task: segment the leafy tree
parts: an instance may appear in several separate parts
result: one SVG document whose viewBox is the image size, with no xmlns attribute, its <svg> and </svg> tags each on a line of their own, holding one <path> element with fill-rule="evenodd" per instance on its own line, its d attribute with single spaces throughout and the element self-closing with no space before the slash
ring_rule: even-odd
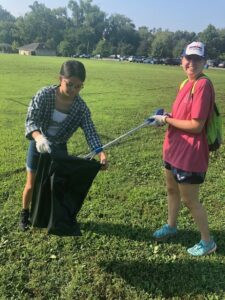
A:
<svg viewBox="0 0 225 300">
<path fill-rule="evenodd" d="M 104 39 L 103 39 L 99 41 L 94 51 L 93 52 L 94 55 L 100 54 L 102 56 L 100 57 L 105 57 L 109 56 L 112 52 L 112 46 L 110 42 Z"/>
<path fill-rule="evenodd" d="M 184 31 L 182 31 L 179 30 L 174 33 L 173 32 L 173 37 L 174 43 L 175 45 L 178 41 L 182 40 L 186 42 L 185 43 L 183 46 L 186 44 L 190 43 L 195 40 L 197 39 L 197 37 L 196 33 L 192 32 Z"/>
<path fill-rule="evenodd" d="M 4 43 L 0 43 L 0 52 L 7 53 L 11 53 L 12 52 L 12 48 L 10 44 Z"/>
<path fill-rule="evenodd" d="M 163 58 L 172 57 L 172 48 L 173 44 L 172 33 L 168 31 L 162 31 L 157 32 L 154 39 L 152 43 L 152 48 L 151 53 L 153 57 L 159 58 Z"/>
<path fill-rule="evenodd" d="M 97 5 L 94 5 L 92 0 L 69 0 L 68 7 L 60 7 L 52 10 L 37 1 L 30 5 L 30 12 L 26 13 L 24 17 L 15 18 L 0 5 L 0 44 L 11 44 L 14 52 L 18 46 L 35 42 L 40 42 L 45 43 L 48 48 L 57 48 L 61 55 L 69 56 L 78 53 L 101 53 L 105 55 L 115 54 L 128 55 L 151 55 L 157 58 L 172 57 L 178 57 L 185 45 L 195 40 L 202 40 L 206 45 L 210 58 L 217 58 L 224 59 L 225 55 L 225 28 L 221 29 L 217 29 L 211 24 L 204 30 L 197 35 L 195 32 L 182 31 L 170 32 L 161 28 L 154 28 L 150 29 L 145 26 L 139 27 L 137 31 L 132 21 L 124 15 L 116 14 L 111 15 L 107 18 L 105 12 L 101 11 Z M 67 9 L 71 11 L 67 15 Z"/>
<path fill-rule="evenodd" d="M 71 44 L 67 41 L 64 41 L 60 42 L 60 43 L 57 48 L 57 52 L 62 56 L 65 56 L 66 57 L 71 55 Z"/>
<path fill-rule="evenodd" d="M 220 46 L 219 53 L 219 57 L 221 60 L 225 60 L 225 27 L 224 29 L 218 30 L 219 34 Z"/>
<path fill-rule="evenodd" d="M 6 21 L 4 22 L 0 21 L 0 43 L 6 43 L 10 44 L 12 43 L 14 39 L 14 35 L 15 23 L 11 21 Z"/>
<path fill-rule="evenodd" d="M 3 43 L 10 44 L 13 42 L 14 38 L 15 19 L 9 12 L 2 8 L 1 4 L 0 6 L 0 43 Z"/>
<path fill-rule="evenodd" d="M 139 45 L 137 50 L 137 54 L 140 55 L 148 56 L 151 52 L 151 46 L 154 39 L 154 35 L 151 30 L 148 29 L 148 27 L 144 26 L 138 28 L 138 32 L 140 39 Z"/>
<path fill-rule="evenodd" d="M 76 53 L 77 53 L 77 51 L 76 49 L 78 45 L 77 44 L 77 36 L 76 32 L 73 27 L 70 27 L 66 30 L 65 30 L 63 39 L 62 40 L 59 44 L 57 48 L 58 53 L 61 55 L 66 56 L 70 56 Z"/>
<path fill-rule="evenodd" d="M 122 42 L 118 44 L 117 48 L 112 50 L 111 53 L 116 53 L 116 52 L 123 56 L 124 55 L 131 55 L 136 52 L 136 47 L 131 44 Z"/>
<path fill-rule="evenodd" d="M 13 22 L 15 21 L 15 17 L 12 15 L 0 5 L 0 18 L 1 22 L 5 22 L 5 21 L 9 22 L 7 21 Z"/>
<path fill-rule="evenodd" d="M 51 46 L 55 48 L 63 38 L 64 31 L 66 26 L 65 17 L 66 14 L 64 9 L 58 10 L 52 10 L 48 8 L 43 4 L 39 4 L 36 0 L 30 7 L 32 12 L 26 13 L 24 17 L 18 17 L 16 24 L 18 29 L 18 33 L 20 37 L 19 41 L 21 44 L 25 44 L 35 42 L 42 42 L 46 43 L 47 41 L 51 40 Z"/>
<path fill-rule="evenodd" d="M 18 52 L 18 48 L 19 46 L 18 42 L 14 41 L 13 40 L 12 46 L 11 44 L 12 50 L 15 54 L 16 53 Z"/>
<path fill-rule="evenodd" d="M 84 21 L 83 10 L 82 10 L 77 2 L 78 1 L 70 0 L 68 4 L 68 8 L 71 10 L 72 14 L 72 20 L 75 26 L 75 27 L 79 28 L 78 27 L 82 26 Z"/>
<path fill-rule="evenodd" d="M 92 0 L 80 0 L 79 4 L 75 1 L 71 0 L 68 5 L 69 8 L 72 12 L 72 22 L 75 32 L 77 33 L 76 42 L 77 46 L 79 44 L 78 52 L 89 53 L 93 51 L 99 41 L 102 37 L 102 33 L 106 25 L 106 20 L 105 22 L 106 14 L 101 11 L 97 5 L 92 5 Z"/>
<path fill-rule="evenodd" d="M 181 31 L 179 30 L 174 33 L 173 34 L 173 46 L 172 53 L 174 58 L 180 57 L 181 54 L 186 45 L 190 43 L 195 40 L 197 40 L 197 36 L 196 33 L 192 32 L 191 33 L 186 31 Z"/>
<path fill-rule="evenodd" d="M 177 58 L 181 56 L 183 50 L 188 43 L 187 42 L 185 39 L 186 38 L 182 38 L 176 42 L 173 48 L 172 53 L 174 58 Z"/>
<path fill-rule="evenodd" d="M 135 53 L 138 46 L 139 41 L 139 37 L 137 31 L 135 30 L 135 26 L 130 19 L 122 15 L 118 14 L 114 14 L 109 17 L 107 26 L 104 31 L 104 38 L 110 42 L 114 47 L 118 48 L 118 47 L 121 43 L 130 45 L 135 51 Z M 116 54 L 120 54 L 120 53 L 114 53 Z"/>
<path fill-rule="evenodd" d="M 199 39 L 203 42 L 204 42 L 207 48 L 208 53 L 207 56 L 213 59 L 218 57 L 219 53 L 220 45 L 220 38 L 218 30 L 212 25 L 210 24 L 203 32 L 199 33 Z"/>
<path fill-rule="evenodd" d="M 77 52 L 80 53 L 84 53 L 88 54 L 93 51 L 93 47 L 94 47 L 96 43 L 95 44 L 94 30 L 90 27 L 82 26 L 82 27 L 76 30 L 75 34 L 76 38 Z"/>
<path fill-rule="evenodd" d="M 149 51 L 150 47 L 150 43 L 146 40 L 141 40 L 138 47 L 136 52 L 138 56 L 139 55 L 144 56 L 148 56 Z"/>
</svg>

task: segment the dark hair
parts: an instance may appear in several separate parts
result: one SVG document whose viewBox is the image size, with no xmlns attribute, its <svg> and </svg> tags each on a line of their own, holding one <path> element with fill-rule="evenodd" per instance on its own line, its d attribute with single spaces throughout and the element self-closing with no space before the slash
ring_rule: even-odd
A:
<svg viewBox="0 0 225 300">
<path fill-rule="evenodd" d="M 84 66 L 83 63 L 80 62 L 75 60 L 69 60 L 65 62 L 64 62 L 61 67 L 60 71 L 60 75 L 66 78 L 75 77 L 79 78 L 82 82 L 84 82 L 86 77 L 86 71 Z"/>
</svg>

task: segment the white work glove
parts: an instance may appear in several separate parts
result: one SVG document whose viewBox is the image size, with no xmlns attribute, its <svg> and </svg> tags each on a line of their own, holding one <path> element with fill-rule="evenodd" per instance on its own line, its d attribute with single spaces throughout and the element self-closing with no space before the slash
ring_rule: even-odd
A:
<svg viewBox="0 0 225 300">
<path fill-rule="evenodd" d="M 162 126 L 166 124 L 166 117 L 167 119 L 168 115 L 154 115 L 150 118 L 154 119 L 153 124 L 157 126 Z"/>
<path fill-rule="evenodd" d="M 51 153 L 51 151 L 50 144 L 51 144 L 47 139 L 46 137 L 41 134 L 39 135 L 35 138 L 35 139 L 37 151 L 40 153 Z"/>
</svg>

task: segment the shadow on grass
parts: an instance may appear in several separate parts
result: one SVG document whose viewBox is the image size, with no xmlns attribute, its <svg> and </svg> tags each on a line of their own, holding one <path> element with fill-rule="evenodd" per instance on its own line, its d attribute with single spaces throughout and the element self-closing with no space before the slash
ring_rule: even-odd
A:
<svg viewBox="0 0 225 300">
<path fill-rule="evenodd" d="M 25 171 L 27 169 L 24 167 L 20 167 L 22 168 L 17 168 L 17 169 L 4 172 L 0 174 L 0 179 L 5 179 L 3 178 L 14 176 L 12 175 L 18 174 Z"/>
<path fill-rule="evenodd" d="M 19 104 L 28 108 L 28 104 L 26 104 L 20 101 L 10 98 L 5 98 L 5 100 L 13 102 Z"/>
<path fill-rule="evenodd" d="M 136 241 L 147 242 L 153 242 L 154 240 L 152 236 L 153 231 L 149 230 L 148 228 L 144 228 L 139 226 L 126 225 L 122 224 L 115 224 L 103 222 L 102 223 L 92 222 L 82 223 L 82 228 L 86 231 L 91 231 L 101 235 L 108 235 L 115 236 L 132 240 Z M 200 238 L 199 232 L 192 230 L 188 230 L 180 229 L 177 236 L 165 242 L 170 243 L 181 244 L 185 247 L 189 247 L 193 246 L 193 244 L 198 242 Z M 225 255 L 225 231 L 212 230 L 211 233 L 217 243 L 218 249 L 217 251 L 218 255 Z"/>
<path fill-rule="evenodd" d="M 171 86 L 161 87 L 162 86 L 158 87 L 148 88 L 145 90 L 150 91 L 165 90 L 167 91 L 169 89 L 174 89 L 177 87 L 175 86 Z M 99 95 L 114 94 L 114 89 L 113 91 L 105 92 L 107 91 L 101 92 L 94 92 L 86 93 L 86 95 Z M 120 93 L 120 96 L 129 96 L 130 98 L 130 94 L 128 93 Z M 137 93 L 136 96 L 140 96 L 141 95 Z M 133 95 L 135 95 L 134 93 Z"/>
<path fill-rule="evenodd" d="M 155 297 L 165 298 L 172 297 L 178 297 L 182 299 L 199 299 L 199 296 L 204 297 L 200 299 L 206 299 L 203 295 L 207 295 L 209 293 L 215 293 L 218 295 L 225 292 L 224 278 L 223 273 L 224 275 L 225 266 L 224 264 L 212 263 L 208 261 L 193 261 L 193 259 L 188 261 L 163 262 L 135 261 L 104 261 L 100 263 L 100 267 L 106 272 L 110 274 L 115 274 L 121 277 L 130 285 L 141 291 L 147 292 Z M 190 296 L 193 298 L 184 298 Z"/>
<path fill-rule="evenodd" d="M 117 147 L 123 145 L 129 146 L 133 144 L 135 144 L 143 139 L 143 136 L 137 135 L 136 135 L 138 131 L 133 135 L 129 135 L 125 137 L 121 138 L 121 140 L 119 140 L 112 146 Z M 106 141 L 105 144 L 106 144 L 118 138 L 124 134 L 128 133 L 128 131 L 134 129 L 135 127 L 134 125 L 132 128 L 128 128 L 124 130 L 124 131 L 120 133 L 116 136 L 111 137 L 104 135 L 100 135 L 101 139 Z M 142 127 L 142 131 L 147 128 L 147 126 L 143 128 Z M 141 121 L 138 125 L 136 126 L 141 125 Z M 144 121 L 143 122 L 144 124 Z"/>
</svg>

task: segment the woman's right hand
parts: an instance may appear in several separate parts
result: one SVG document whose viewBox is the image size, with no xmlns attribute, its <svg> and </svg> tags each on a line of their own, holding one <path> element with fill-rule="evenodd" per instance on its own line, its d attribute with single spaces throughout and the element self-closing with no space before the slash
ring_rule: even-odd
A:
<svg viewBox="0 0 225 300">
<path fill-rule="evenodd" d="M 41 134 L 39 134 L 35 136 L 34 139 L 36 143 L 36 147 L 38 152 L 41 153 L 51 153 L 51 151 L 50 144 L 51 144 L 47 139 L 46 137 Z"/>
<path fill-rule="evenodd" d="M 103 152 L 101 152 L 98 154 L 100 162 L 102 166 L 101 165 L 101 170 L 107 170 L 108 166 L 107 156 L 106 156 L 105 152 L 101 151 Z"/>
</svg>

